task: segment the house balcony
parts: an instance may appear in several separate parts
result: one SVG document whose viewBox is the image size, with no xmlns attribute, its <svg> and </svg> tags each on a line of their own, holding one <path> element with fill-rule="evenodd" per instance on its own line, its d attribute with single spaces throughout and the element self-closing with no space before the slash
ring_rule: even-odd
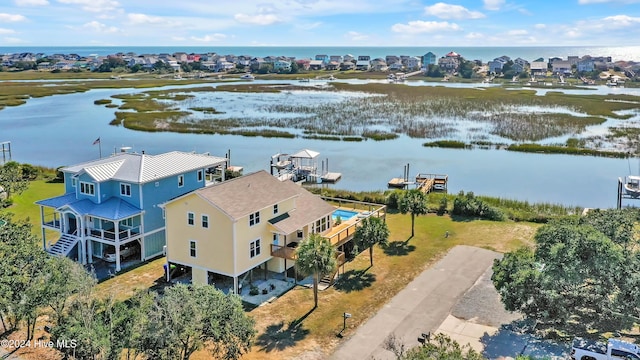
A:
<svg viewBox="0 0 640 360">
<path fill-rule="evenodd" d="M 110 242 L 112 243 L 135 239 L 141 237 L 140 226 L 124 229 L 120 229 L 117 234 L 113 229 L 109 230 L 90 228 L 86 230 L 86 236 L 90 239 L 106 242 Z"/>
<path fill-rule="evenodd" d="M 54 214 L 49 214 L 44 216 L 42 219 L 42 225 L 48 228 L 60 231 L 61 229 L 61 221 L 60 216 L 56 213 L 52 213 Z"/>
</svg>

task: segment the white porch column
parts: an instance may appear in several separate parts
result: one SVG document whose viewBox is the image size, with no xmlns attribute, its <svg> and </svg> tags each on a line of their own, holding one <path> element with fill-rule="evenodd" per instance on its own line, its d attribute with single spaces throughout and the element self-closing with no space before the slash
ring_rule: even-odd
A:
<svg viewBox="0 0 640 360">
<path fill-rule="evenodd" d="M 44 208 L 41 204 L 40 206 L 41 224 L 42 240 L 43 250 L 47 250 L 46 243 L 46 232 L 44 226 L 45 221 L 44 220 Z M 55 226 L 55 221 L 54 224 Z"/>
<path fill-rule="evenodd" d="M 120 249 L 119 228 L 119 223 L 118 221 L 114 221 L 114 229 L 115 235 L 114 235 L 116 263 L 116 272 L 122 271 L 121 270 L 120 253 Z"/>
<path fill-rule="evenodd" d="M 85 236 L 84 231 L 84 221 L 83 216 L 78 216 L 80 217 L 76 217 L 76 231 L 79 235 L 80 239 L 80 243 L 82 248 L 82 262 L 80 262 L 84 265 L 87 264 L 87 245 Z"/>
<path fill-rule="evenodd" d="M 89 264 L 93 264 L 93 242 L 90 240 L 86 239 L 82 241 L 86 241 L 87 243 L 88 251 L 87 249 L 88 257 L 88 262 Z"/>
<path fill-rule="evenodd" d="M 145 238 L 144 233 L 145 235 L 144 226 L 144 214 L 139 215 L 140 219 L 139 232 L 141 234 L 140 243 L 141 261 L 146 261 L 145 242 Z M 166 237 L 166 229 L 165 232 L 165 245 L 167 244 Z"/>
<path fill-rule="evenodd" d="M 234 276 L 233 278 L 234 282 L 234 292 L 237 294 L 241 293 L 240 292 L 238 286 L 239 285 L 238 281 L 238 277 Z"/>
</svg>

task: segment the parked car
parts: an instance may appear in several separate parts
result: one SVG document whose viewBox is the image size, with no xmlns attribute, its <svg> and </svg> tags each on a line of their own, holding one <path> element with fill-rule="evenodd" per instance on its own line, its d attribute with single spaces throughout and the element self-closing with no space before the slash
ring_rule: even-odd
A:
<svg viewBox="0 0 640 360">
<path fill-rule="evenodd" d="M 621 359 L 628 360 L 640 360 L 640 347 L 634 344 L 618 339 L 609 339 L 607 343 L 597 342 L 581 338 L 575 338 L 573 342 L 570 356 L 572 360 L 617 360 Z"/>
<path fill-rule="evenodd" d="M 139 248 L 134 245 L 129 245 L 121 248 L 120 253 L 120 260 L 122 261 L 128 258 L 133 257 L 139 255 Z M 104 260 L 108 262 L 115 262 L 116 260 L 115 247 L 111 247 L 109 250 L 105 251 L 104 256 Z"/>
</svg>

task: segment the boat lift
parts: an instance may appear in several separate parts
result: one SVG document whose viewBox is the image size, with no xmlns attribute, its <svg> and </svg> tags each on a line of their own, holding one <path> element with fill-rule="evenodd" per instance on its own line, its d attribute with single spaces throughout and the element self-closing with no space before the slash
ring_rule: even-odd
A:
<svg viewBox="0 0 640 360">
<path fill-rule="evenodd" d="M 9 162 L 12 160 L 11 146 L 11 142 L 9 141 L 0 142 L 0 143 L 2 155 L 2 164 L 5 164 L 7 161 L 7 157 Z"/>
</svg>

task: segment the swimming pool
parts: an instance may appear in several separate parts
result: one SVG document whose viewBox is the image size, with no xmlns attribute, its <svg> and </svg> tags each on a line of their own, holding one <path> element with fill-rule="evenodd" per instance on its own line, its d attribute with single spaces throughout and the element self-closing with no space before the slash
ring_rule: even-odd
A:
<svg viewBox="0 0 640 360">
<path fill-rule="evenodd" d="M 333 221 L 335 222 L 338 217 L 339 216 L 342 221 L 345 221 L 357 215 L 359 213 L 358 212 L 339 209 L 333 212 L 332 217 Z"/>
</svg>

